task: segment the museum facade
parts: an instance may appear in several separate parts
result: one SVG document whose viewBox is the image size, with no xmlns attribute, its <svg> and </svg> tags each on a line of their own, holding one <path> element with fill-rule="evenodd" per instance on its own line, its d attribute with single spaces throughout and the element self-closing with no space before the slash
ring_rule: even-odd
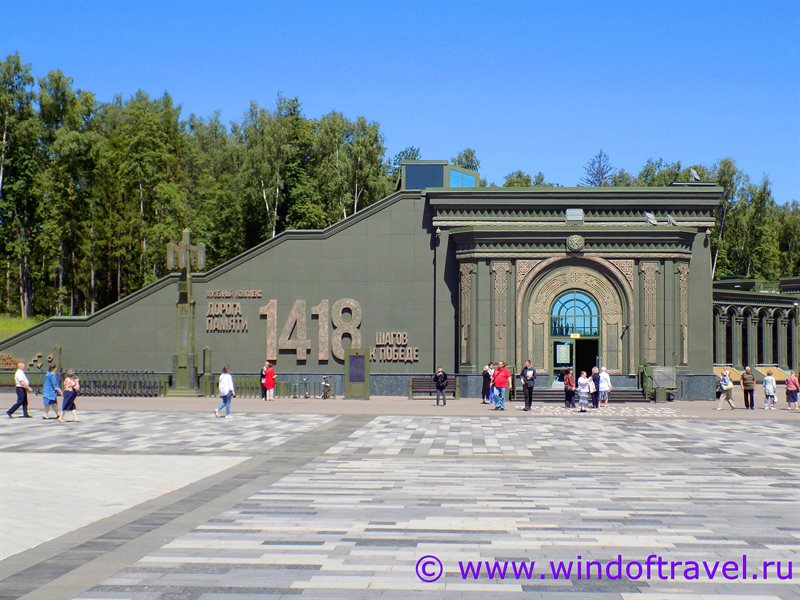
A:
<svg viewBox="0 0 800 600">
<path fill-rule="evenodd" d="M 797 362 L 797 290 L 790 287 L 767 296 L 755 290 L 717 290 L 712 285 L 709 235 L 722 191 L 717 185 L 701 183 L 642 188 L 477 188 L 478 175 L 437 160 L 403 163 L 397 192 L 323 231 L 288 231 L 206 272 L 191 272 L 192 254 L 187 240 L 183 273 L 173 273 L 89 317 L 54 318 L 0 343 L 0 353 L 25 359 L 58 348 L 65 369 L 140 369 L 172 374 L 175 384 L 183 372 L 189 385 L 229 364 L 234 373 L 256 373 L 266 358 L 285 379 L 330 376 L 341 388 L 353 355 L 362 357 L 372 395 L 406 395 L 411 376 L 431 373 L 438 364 L 458 377 L 462 395 L 479 396 L 483 365 L 501 360 L 516 368 L 529 358 L 540 375 L 539 386 L 555 380 L 567 367 L 581 371 L 605 365 L 618 387 L 637 387 L 637 374 L 644 365 L 672 372 L 678 398 L 707 399 L 714 393 L 714 365 L 741 361 L 743 347 L 749 360 L 788 367 Z"/>
</svg>

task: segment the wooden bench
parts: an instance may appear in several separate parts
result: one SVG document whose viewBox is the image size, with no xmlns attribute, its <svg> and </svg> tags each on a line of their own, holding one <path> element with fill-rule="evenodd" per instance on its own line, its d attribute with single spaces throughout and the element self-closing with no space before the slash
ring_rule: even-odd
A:
<svg viewBox="0 0 800 600">
<path fill-rule="evenodd" d="M 431 376 L 425 376 L 421 377 L 412 377 L 409 383 L 408 399 L 412 399 L 417 394 L 421 394 L 426 393 L 430 395 L 436 392 L 436 385 Z M 459 387 L 457 378 L 452 376 L 448 378 L 445 390 L 445 394 L 452 394 L 454 398 L 459 398 Z"/>
</svg>

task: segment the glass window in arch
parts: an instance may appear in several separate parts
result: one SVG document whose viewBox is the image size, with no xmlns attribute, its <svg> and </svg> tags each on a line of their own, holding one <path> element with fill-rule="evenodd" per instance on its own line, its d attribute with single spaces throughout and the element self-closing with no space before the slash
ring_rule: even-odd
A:
<svg viewBox="0 0 800 600">
<path fill-rule="evenodd" d="M 581 291 L 574 290 L 565 293 L 558 297 L 553 304 L 551 314 L 551 336 L 569 336 L 573 334 L 579 334 L 583 336 L 599 336 L 599 311 L 595 300 Z"/>
</svg>

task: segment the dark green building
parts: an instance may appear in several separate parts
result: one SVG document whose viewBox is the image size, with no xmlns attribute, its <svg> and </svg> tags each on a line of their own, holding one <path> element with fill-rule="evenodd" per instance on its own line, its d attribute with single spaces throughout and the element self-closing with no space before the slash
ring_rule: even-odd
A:
<svg viewBox="0 0 800 600">
<path fill-rule="evenodd" d="M 715 297 L 711 281 L 709 237 L 722 189 L 712 184 L 684 184 L 658 188 L 479 188 L 477 174 L 437 161 L 405 162 L 396 193 L 323 231 L 288 231 L 209 271 L 191 274 L 194 317 L 187 308 L 187 287 L 177 272 L 86 318 L 53 318 L 0 344 L 0 352 L 24 359 L 60 348 L 63 366 L 77 369 L 144 370 L 186 375 L 189 385 L 204 374 L 215 374 L 227 363 L 235 373 L 256 373 L 265 359 L 274 361 L 284 380 L 331 375 L 341 390 L 349 351 L 363 350 L 372 395 L 406 395 L 411 374 L 430 374 L 437 364 L 458 375 L 462 395 L 479 396 L 482 367 L 490 360 L 517 366 L 529 357 L 540 374 L 540 387 L 568 368 L 608 367 L 618 387 L 636 387 L 640 365 L 669 368 L 679 398 L 705 399 L 713 395 L 713 365 L 731 357 L 720 343 L 721 320 L 733 304 Z M 749 332 L 746 346 L 765 349 L 757 357 L 787 366 L 797 363 L 797 289 L 770 297 L 781 304 L 780 312 L 743 312 L 749 328 L 756 319 L 769 323 L 769 341 Z M 734 331 L 726 340 L 741 344 Z"/>
</svg>

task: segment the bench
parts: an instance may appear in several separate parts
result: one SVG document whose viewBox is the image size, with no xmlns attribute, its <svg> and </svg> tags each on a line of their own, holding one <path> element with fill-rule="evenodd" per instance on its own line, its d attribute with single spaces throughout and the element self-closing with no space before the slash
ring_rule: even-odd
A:
<svg viewBox="0 0 800 600">
<path fill-rule="evenodd" d="M 413 399 L 414 395 L 426 393 L 430 395 L 436 392 L 436 385 L 431 376 L 424 376 L 422 377 L 412 377 L 409 383 L 408 399 Z M 452 394 L 454 398 L 458 398 L 459 394 L 458 378 L 450 376 L 448 379 L 444 394 Z"/>
</svg>

